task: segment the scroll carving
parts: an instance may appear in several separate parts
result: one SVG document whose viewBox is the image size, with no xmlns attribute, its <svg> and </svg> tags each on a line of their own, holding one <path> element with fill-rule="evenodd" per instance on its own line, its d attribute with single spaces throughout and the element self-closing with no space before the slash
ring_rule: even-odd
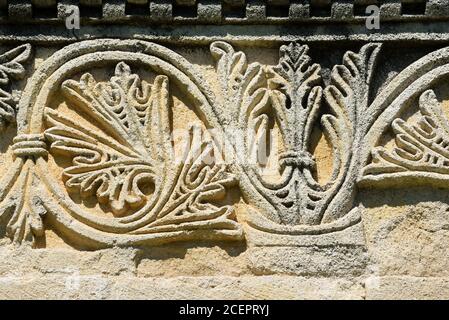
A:
<svg viewBox="0 0 449 320">
<path fill-rule="evenodd" d="M 79 82 L 70 80 L 63 83 L 62 88 L 66 98 L 84 111 L 86 115 L 103 124 L 103 129 L 108 135 L 98 131 L 90 131 L 50 109 L 45 110 L 49 127 L 44 134 L 51 143 L 51 152 L 71 156 L 73 165 L 64 170 L 65 184 L 68 189 L 80 193 L 83 198 L 95 194 L 99 202 L 108 205 L 117 217 L 131 214 L 133 209 L 140 208 L 148 201 L 147 196 L 140 189 L 144 183 L 154 184 L 154 193 L 148 206 L 153 207 L 163 199 L 165 203 L 161 206 L 152 223 L 143 229 L 149 230 L 179 223 L 189 223 L 193 227 L 221 217 L 225 220 L 232 217 L 233 209 L 228 206 L 216 206 L 206 201 L 219 199 L 224 195 L 226 187 L 235 184 L 235 177 L 226 171 L 225 166 L 215 163 L 207 165 L 204 158 L 214 151 L 212 141 L 201 142 L 202 129 L 198 127 L 189 128 L 191 144 L 185 161 L 177 163 L 173 156 L 170 132 L 169 107 L 169 79 L 164 76 L 157 76 L 153 85 L 142 82 L 136 74 L 132 74 L 129 66 L 122 62 L 116 66 L 115 76 L 106 84 L 97 83 L 91 74 L 84 74 Z M 165 194 L 164 190 L 172 190 L 170 194 Z M 230 218 L 229 227 L 234 226 Z"/>
<path fill-rule="evenodd" d="M 162 47 L 150 45 L 149 50 L 160 50 L 159 54 L 173 60 L 170 65 L 164 66 L 166 73 L 159 67 L 155 68 L 156 76 L 151 84 L 134 72 L 128 62 L 120 61 L 112 65 L 115 70 L 109 80 L 99 81 L 90 73 L 83 73 L 78 80 L 61 78 L 60 87 L 50 89 L 61 91 L 62 103 L 76 112 L 77 116 L 44 103 L 42 117 L 43 136 L 49 147 L 49 157 L 65 158 L 70 164 L 63 167 L 60 177 L 48 171 L 48 163 L 44 154 L 25 152 L 37 147 L 17 141 L 13 147 L 21 156 L 17 158 L 15 176 L 4 182 L 6 194 L 2 200 L 4 216 L 8 215 L 8 226 L 19 231 L 6 234 L 18 242 L 26 241 L 34 244 L 42 233 L 44 216 L 62 228 L 73 228 L 67 232 L 82 238 L 87 236 L 86 245 L 97 248 L 113 245 L 152 244 L 183 240 L 239 240 L 243 237 L 241 227 L 235 220 L 234 207 L 223 201 L 229 188 L 234 187 L 237 183 L 236 177 L 219 158 L 217 148 L 211 136 L 198 124 L 190 124 L 181 146 L 181 158 L 176 157 L 172 137 L 172 124 L 171 115 L 172 101 L 171 86 L 180 86 L 186 76 L 174 66 L 179 60 L 178 56 Z M 93 197 L 104 212 L 103 216 L 91 215 L 70 197 L 77 195 L 86 202 Z M 33 188 L 34 199 L 15 199 L 14 190 L 27 187 Z M 42 205 L 38 215 L 26 211 L 27 201 L 34 201 Z M 62 202 L 50 202 L 51 193 L 68 193 Z M 58 188 L 58 179 L 62 179 L 65 191 Z M 185 100 L 196 108 L 195 99 Z M 37 178 L 44 187 L 36 188 L 36 183 Z M 134 53 L 130 52 L 128 56 L 132 61 Z M 158 63 L 150 59 L 150 65 Z M 16 224 L 22 224 L 22 228 L 16 228 Z M 75 226 L 80 223 L 81 229 Z"/>
<path fill-rule="evenodd" d="M 376 43 L 365 44 L 358 52 L 346 51 L 340 65 L 334 66 L 326 85 L 321 74 L 321 65 L 312 62 L 307 46 L 295 42 L 281 46 L 278 64 L 271 66 L 249 61 L 244 53 L 221 41 L 211 43 L 210 50 L 216 64 L 218 88 L 210 89 L 203 72 L 175 52 L 157 44 L 135 40 L 106 40 L 86 41 L 65 47 L 45 61 L 31 78 L 20 100 L 18 113 L 12 104 L 12 95 L 0 89 L 0 124 L 5 125 L 18 115 L 18 134 L 11 149 L 14 159 L 12 166 L 0 180 L 0 220 L 7 236 L 17 243 L 34 243 L 45 234 L 46 224 L 50 224 L 62 234 L 78 245 L 96 249 L 113 246 L 157 245 L 171 241 L 224 240 L 241 241 L 244 237 L 243 227 L 282 238 L 324 236 L 353 227 L 361 221 L 361 209 L 356 200 L 358 188 L 389 180 L 402 179 L 446 182 L 449 165 L 449 123 L 431 86 L 445 73 L 447 50 L 426 57 L 402 72 L 370 102 L 372 80 L 381 46 Z M 313 155 L 312 135 L 318 127 L 332 148 L 333 164 L 329 180 L 322 184 L 317 178 L 317 161 Z M 0 85 L 7 86 L 10 77 L 24 76 L 23 64 L 30 54 L 30 47 L 26 44 L 0 56 Z M 185 123 L 186 134 L 180 146 L 173 141 L 175 99 L 197 117 L 197 123 Z M 260 161 L 267 149 L 278 152 L 275 178 L 265 176 L 266 163 Z M 419 114 L 414 124 L 401 116 L 401 112 L 415 100 L 418 95 Z M 394 147 L 389 149 L 379 143 L 380 137 L 389 127 L 394 131 Z M 277 150 L 266 141 L 269 130 L 279 128 L 280 142 Z M 242 193 L 241 211 L 226 199 L 233 191 Z M 225 155 L 217 137 L 232 141 Z M 176 154 L 179 146 L 183 152 L 180 159 Z M 215 137 L 208 129 L 218 130 Z"/>
<path fill-rule="evenodd" d="M 430 53 L 411 65 L 398 75 L 395 80 L 386 88 L 384 96 L 378 95 L 373 103 L 372 111 L 379 112 L 376 121 L 370 129 L 369 139 L 365 141 L 366 145 L 363 151 L 362 159 L 365 163 L 359 182 L 359 187 L 392 187 L 400 185 L 416 186 L 425 185 L 447 188 L 447 168 L 448 164 L 447 151 L 449 122 L 444 111 L 443 103 L 439 101 L 433 89 L 447 74 L 447 48 Z M 394 139 L 387 145 L 381 139 L 386 132 L 390 132 Z M 417 109 L 413 117 L 404 115 L 409 108 Z"/>
<path fill-rule="evenodd" d="M 419 102 L 420 118 L 416 124 L 407 125 L 407 122 L 399 118 L 395 119 L 392 124 L 392 128 L 395 134 L 395 148 L 390 152 L 383 147 L 375 148 L 372 154 L 373 163 L 366 167 L 364 171 L 365 175 L 388 174 L 392 174 L 410 171 L 434 172 L 447 175 L 449 167 L 449 156 L 448 152 L 449 142 L 449 123 L 444 114 L 441 106 L 432 90 L 428 90 L 421 95 Z"/>
</svg>

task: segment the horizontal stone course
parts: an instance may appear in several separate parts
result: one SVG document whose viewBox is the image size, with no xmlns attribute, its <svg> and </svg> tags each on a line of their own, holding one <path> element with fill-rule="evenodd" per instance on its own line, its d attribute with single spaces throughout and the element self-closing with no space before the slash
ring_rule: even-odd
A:
<svg viewBox="0 0 449 320">
<path fill-rule="evenodd" d="M 449 84 L 449 0 L 221 0 L 0 0 L 0 299 L 447 299 L 449 295 Z M 368 29 L 366 8 L 378 4 L 381 28 Z M 79 9 L 81 26 L 72 29 L 63 21 Z M 273 133 L 266 150 L 265 132 Z"/>
<path fill-rule="evenodd" d="M 199 277 L 152 278 L 144 279 L 133 277 L 118 277 L 86 276 L 76 277 L 46 276 L 44 277 L 26 277 L 22 278 L 10 277 L 0 278 L 0 299 L 139 299 L 253 299 L 314 299 L 355 299 L 359 300 L 364 298 L 364 291 L 362 283 L 357 279 L 335 279 L 269 276 L 255 277 Z"/>
<path fill-rule="evenodd" d="M 269 299 L 330 299 L 342 300 L 403 299 L 409 300 L 424 299 L 447 298 L 449 291 L 449 278 L 390 277 L 347 279 L 315 278 L 276 276 L 244 277 L 200 277 L 152 278 L 144 279 L 133 277 L 82 276 L 78 278 L 48 275 L 43 277 L 0 277 L 0 300 L 17 299 L 111 299 L 115 300 L 132 299 Z"/>
<path fill-rule="evenodd" d="M 28 20 L 39 19 L 40 21 L 61 19 L 65 17 L 63 13 L 66 9 L 72 10 L 74 5 L 83 8 L 98 8 L 102 13 L 100 17 L 94 17 L 96 22 L 103 21 L 108 22 L 116 20 L 128 20 L 147 18 L 148 21 L 159 23 L 174 21 L 193 23 L 227 24 L 237 20 L 248 23 L 290 23 L 295 21 L 334 22 L 343 21 L 357 23 L 364 22 L 358 18 L 368 15 L 365 12 L 366 7 L 373 4 L 379 5 L 381 21 L 396 20 L 404 21 L 417 18 L 426 20 L 435 19 L 449 18 L 449 0 L 389 0 L 379 2 L 372 0 L 349 1 L 345 0 L 327 1 L 300 1 L 278 0 L 265 1 L 253 0 L 129 0 L 125 1 L 107 0 L 86 0 L 82 1 L 64 0 L 14 0 L 8 2 L 0 0 L 0 8 L 7 9 L 7 15 L 1 19 L 19 23 Z M 49 14 L 43 17 L 35 12 L 43 9 L 52 10 Z M 85 14 L 86 10 L 81 10 L 81 17 L 87 21 L 94 18 Z M 127 6 L 139 6 L 143 12 L 139 12 L 138 8 L 134 10 L 127 10 Z M 150 10 L 142 10 L 145 6 Z M 57 9 L 58 14 L 53 14 Z"/>
</svg>

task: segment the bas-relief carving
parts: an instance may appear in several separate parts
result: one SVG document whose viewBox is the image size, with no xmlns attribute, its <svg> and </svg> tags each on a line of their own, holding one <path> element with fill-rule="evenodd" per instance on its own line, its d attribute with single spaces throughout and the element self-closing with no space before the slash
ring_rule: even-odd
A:
<svg viewBox="0 0 449 320">
<path fill-rule="evenodd" d="M 332 70 L 329 83 L 324 86 L 319 65 L 312 62 L 307 46 L 294 43 L 281 46 L 279 62 L 274 66 L 248 61 L 244 53 L 221 41 L 212 43 L 209 50 L 215 61 L 221 99 L 210 87 L 202 71 L 176 53 L 158 44 L 134 40 L 97 40 L 82 42 L 65 47 L 47 59 L 29 78 L 17 108 L 13 106 L 11 94 L 1 88 L 1 121 L 3 126 L 17 118 L 18 133 L 11 146 L 16 160 L 0 180 L 0 216 L 8 237 L 17 243 L 32 243 L 44 235 L 43 216 L 61 235 L 82 246 L 93 248 L 139 245 L 151 246 L 174 241 L 247 241 L 250 245 L 255 238 L 265 238 L 278 245 L 311 245 L 315 242 L 333 243 L 343 231 L 353 230 L 347 235 L 362 238 L 360 225 L 362 206 L 355 201 L 358 188 L 386 185 L 392 181 L 406 179 L 414 183 L 446 181 L 449 124 L 432 89 L 433 84 L 447 73 L 448 49 L 443 49 L 430 54 L 404 70 L 370 102 L 371 83 L 381 45 L 376 43 L 364 45 L 358 52 L 348 51 Z M 311 152 L 312 129 L 320 127 L 332 149 L 333 163 L 331 175 L 326 183 L 318 182 L 316 160 Z M 30 46 L 23 45 L 0 56 L 1 85 L 7 85 L 11 78 L 25 75 L 23 65 L 30 54 Z M 195 112 L 200 124 L 184 126 L 187 138 L 182 144 L 182 157 L 180 162 L 172 138 L 175 99 Z M 267 133 L 274 127 L 279 128 L 281 139 L 275 176 L 268 179 L 264 174 L 266 163 L 255 161 L 264 150 Z M 419 105 L 419 119 L 413 124 L 401 118 L 401 113 L 413 102 Z M 237 187 L 241 192 L 243 209 L 239 211 L 225 199 Z M 391 127 L 395 140 L 393 149 L 381 145 L 380 139 Z M 224 140 L 233 142 L 224 153 L 220 141 Z M 100 68 L 102 77 L 90 71 Z"/>
<path fill-rule="evenodd" d="M 262 67 L 256 63 L 246 67 L 243 52 L 235 53 L 231 47 L 223 43 L 214 43 L 211 50 L 221 57 L 218 70 L 230 70 L 229 77 L 221 82 L 238 88 L 235 92 L 228 93 L 234 100 L 228 103 L 232 110 L 238 110 L 236 126 L 262 136 L 268 128 L 270 109 L 281 131 L 284 149 L 279 156 L 279 167 L 280 179 L 273 182 L 266 182 L 257 167 L 241 168 L 240 172 L 242 188 L 250 202 L 255 203 L 261 214 L 255 214 L 249 218 L 249 223 L 254 227 L 265 231 L 289 235 L 318 234 L 341 230 L 361 220 L 357 209 L 353 205 L 356 178 L 361 165 L 357 152 L 371 120 L 365 113 L 368 102 L 369 86 L 376 58 L 380 45 L 370 44 L 363 47 L 359 53 L 347 52 L 343 58 L 343 64 L 335 67 L 332 72 L 330 84 L 322 90 L 319 65 L 311 63 L 311 58 L 307 55 L 308 47 L 294 43 L 280 48 L 281 54 L 279 64 L 274 67 L 268 67 L 264 75 L 260 77 Z M 314 179 L 315 161 L 309 151 L 312 129 L 317 122 L 321 124 L 325 135 L 333 147 L 334 163 L 330 181 L 323 186 Z M 246 151 L 249 158 L 252 147 L 251 135 L 244 136 L 242 149 Z M 326 102 L 329 107 L 329 113 L 320 115 Z M 224 72 L 218 72 L 223 78 L 228 75 Z M 235 85 L 237 79 L 242 79 L 240 84 Z"/>
<path fill-rule="evenodd" d="M 68 191 L 79 193 L 83 199 L 95 194 L 99 203 L 110 208 L 119 223 L 113 232 L 125 231 L 130 234 L 140 235 L 147 234 L 180 237 L 188 237 L 188 233 L 203 230 L 213 230 L 216 235 L 240 237 L 240 228 L 233 219 L 233 208 L 229 206 L 218 206 L 210 202 L 225 197 L 227 187 L 235 184 L 235 178 L 223 164 L 213 163 L 208 164 L 205 158 L 215 152 L 212 141 L 202 141 L 202 127 L 189 127 L 188 151 L 183 161 L 176 162 L 170 135 L 170 86 L 168 76 L 158 75 L 151 85 L 139 78 L 126 63 L 120 62 L 116 66 L 114 75 L 108 83 L 98 83 L 90 73 L 83 74 L 79 82 L 68 80 L 62 83 L 61 89 L 68 104 L 80 109 L 99 128 L 90 130 L 48 107 L 45 111 L 46 130 L 43 134 L 50 143 L 50 153 L 71 157 L 72 165 L 64 169 L 63 176 Z M 152 186 L 151 195 L 145 195 L 141 189 L 148 184 Z M 97 223 L 94 219 L 91 224 Z"/>
<path fill-rule="evenodd" d="M 9 92 L 7 87 L 13 79 L 20 79 L 24 77 L 26 72 L 23 63 L 30 58 L 31 46 L 27 44 L 20 46 L 0 55 L 0 130 L 4 130 L 7 125 L 15 120 L 17 111 L 16 108 L 17 99 Z"/>
<path fill-rule="evenodd" d="M 395 138 L 394 148 L 391 151 L 381 146 L 377 147 L 372 150 L 372 162 L 363 170 L 367 180 L 375 180 L 373 181 L 385 180 L 414 178 L 431 180 L 436 179 L 435 184 L 439 180 L 444 183 L 449 169 L 449 122 L 443 110 L 442 103 L 439 102 L 433 90 L 427 90 L 420 95 L 418 101 L 419 109 L 419 113 L 417 121 L 409 123 L 399 117 L 394 120 L 391 125 Z"/>
</svg>

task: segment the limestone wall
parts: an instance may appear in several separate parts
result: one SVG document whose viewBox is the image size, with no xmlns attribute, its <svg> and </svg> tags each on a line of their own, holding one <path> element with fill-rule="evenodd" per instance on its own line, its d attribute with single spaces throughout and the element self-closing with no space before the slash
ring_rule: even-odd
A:
<svg viewBox="0 0 449 320">
<path fill-rule="evenodd" d="M 443 0 L 399 1 L 98 1 L 0 1 L 0 299 L 449 299 L 449 32 L 449 3 Z M 380 29 L 367 29 L 364 9 L 376 2 L 380 10 Z M 67 30 L 66 19 L 79 9 L 81 29 Z"/>
</svg>

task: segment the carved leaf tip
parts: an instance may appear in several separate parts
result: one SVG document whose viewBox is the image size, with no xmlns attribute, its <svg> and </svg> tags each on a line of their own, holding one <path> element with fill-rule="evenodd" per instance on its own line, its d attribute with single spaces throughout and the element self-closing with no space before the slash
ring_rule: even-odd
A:
<svg viewBox="0 0 449 320">
<path fill-rule="evenodd" d="M 9 238 L 14 245 L 26 244 L 31 246 L 35 246 L 39 238 L 44 236 L 43 216 L 48 212 L 44 206 L 43 202 L 37 192 L 39 180 L 31 171 L 29 164 L 25 164 L 10 191 L 0 204 L 0 221 L 5 222 L 5 236 Z"/>
<path fill-rule="evenodd" d="M 24 63 L 28 60 L 31 54 L 31 44 L 24 44 L 13 49 L 1 55 L 0 56 L 0 131 L 4 130 L 8 124 L 14 121 L 17 113 L 16 107 L 17 99 L 8 91 L 7 87 L 10 83 L 11 79 L 20 79 L 24 77 L 25 73 Z"/>
<path fill-rule="evenodd" d="M 25 72 L 23 65 L 29 58 L 31 54 L 31 44 L 24 44 L 13 49 L 1 55 L 0 56 L 0 85 L 8 85 L 11 76 L 15 79 L 19 79 L 24 76 Z"/>
</svg>

